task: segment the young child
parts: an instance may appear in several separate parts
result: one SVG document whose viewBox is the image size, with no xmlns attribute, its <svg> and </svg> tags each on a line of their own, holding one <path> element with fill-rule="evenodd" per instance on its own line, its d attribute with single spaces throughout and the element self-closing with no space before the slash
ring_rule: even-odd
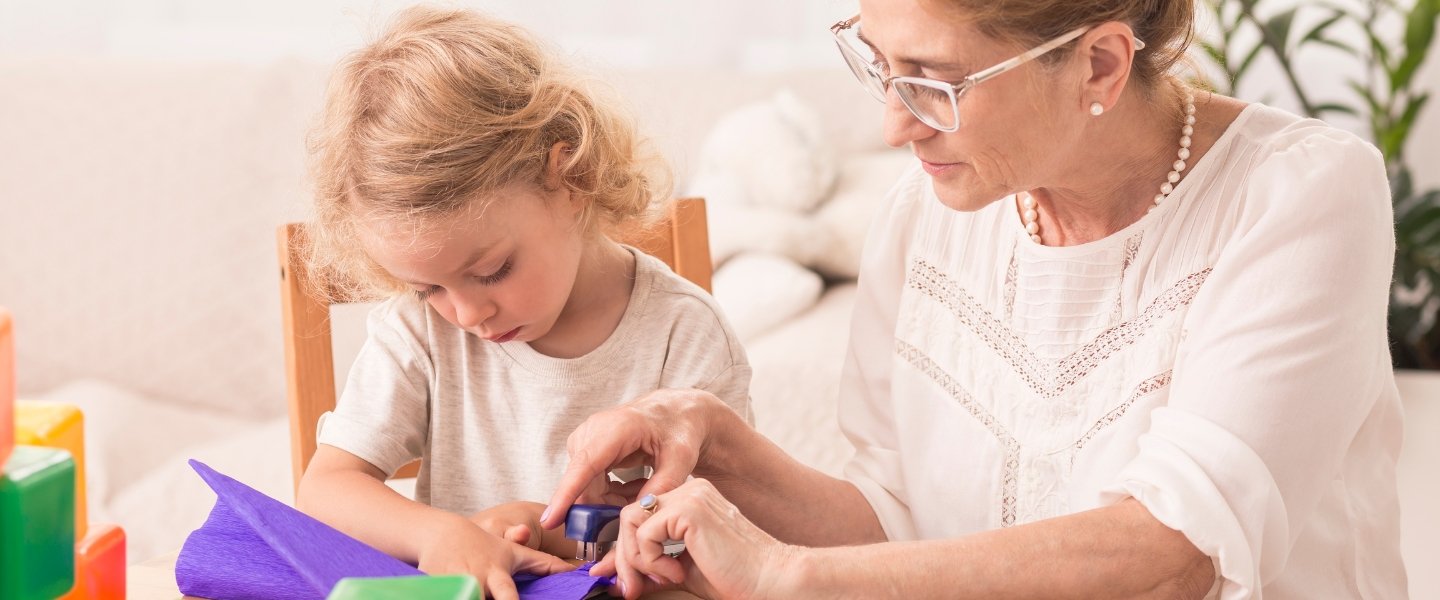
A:
<svg viewBox="0 0 1440 600">
<path fill-rule="evenodd" d="M 508 540 L 476 523 L 493 521 L 474 513 L 493 506 L 534 526 L 566 465 L 566 436 L 591 414 L 660 388 L 703 387 L 749 418 L 749 369 L 742 348 L 711 297 L 655 259 L 612 241 L 604 232 L 644 221 L 667 189 L 652 171 L 631 124 L 516 26 L 468 11 L 415 8 L 403 12 L 381 38 L 340 62 L 312 146 L 317 212 L 308 255 L 315 287 L 346 295 L 377 292 L 393 296 L 370 313 L 368 339 L 355 362 L 336 409 L 319 423 L 319 447 L 301 481 L 296 506 L 333 526 L 430 573 L 472 572 L 492 594 L 513 597 L 510 575 L 517 570 L 545 573 L 570 569 L 568 564 L 533 547 L 573 555 L 575 546 L 559 533 L 526 526 Z M 414 503 L 383 484 L 398 467 L 423 458 Z"/>
</svg>

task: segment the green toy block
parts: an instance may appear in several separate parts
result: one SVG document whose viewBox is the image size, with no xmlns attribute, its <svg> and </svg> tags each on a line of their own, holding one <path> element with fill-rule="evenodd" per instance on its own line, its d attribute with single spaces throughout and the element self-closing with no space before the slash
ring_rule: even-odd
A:
<svg viewBox="0 0 1440 600">
<path fill-rule="evenodd" d="M 0 597 L 9 600 L 51 600 L 67 593 L 74 586 L 75 536 L 75 465 L 69 453 L 63 450 L 16 444 L 0 475 Z"/>
<path fill-rule="evenodd" d="M 474 577 L 467 575 L 439 575 L 372 578 L 343 578 L 332 589 L 326 600 L 480 600 L 480 587 Z"/>
</svg>

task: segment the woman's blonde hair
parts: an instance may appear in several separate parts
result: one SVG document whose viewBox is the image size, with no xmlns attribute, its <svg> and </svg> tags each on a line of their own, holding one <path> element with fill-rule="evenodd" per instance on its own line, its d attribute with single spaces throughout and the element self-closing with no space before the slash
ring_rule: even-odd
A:
<svg viewBox="0 0 1440 600">
<path fill-rule="evenodd" d="M 1132 68 L 1137 81 L 1147 93 L 1172 79 L 1172 69 L 1183 59 L 1194 34 L 1195 0 L 932 0 L 930 4 L 950 9 L 987 36 L 1031 48 L 1080 27 L 1115 21 L 1130 24 L 1136 37 L 1146 42 L 1146 49 L 1137 53 Z M 1048 64 L 1060 60 L 1066 55 L 1065 47 L 1037 59 Z"/>
<path fill-rule="evenodd" d="M 341 60 L 332 76 L 323 114 L 310 139 L 311 169 L 316 186 L 315 219 L 303 248 L 313 289 L 331 300 L 371 298 L 407 288 L 366 256 L 356 235 L 363 220 L 400 218 L 421 226 L 456 214 L 503 187 L 518 183 L 542 186 L 555 181 L 588 202 L 582 221 L 587 230 L 605 231 L 654 218 L 655 201 L 669 195 L 669 174 L 630 120 L 599 88 L 561 64 L 521 27 L 472 11 L 415 6 L 400 13 L 379 39 Z M 558 142 L 567 146 L 557 173 L 546 173 L 550 149 Z"/>
</svg>

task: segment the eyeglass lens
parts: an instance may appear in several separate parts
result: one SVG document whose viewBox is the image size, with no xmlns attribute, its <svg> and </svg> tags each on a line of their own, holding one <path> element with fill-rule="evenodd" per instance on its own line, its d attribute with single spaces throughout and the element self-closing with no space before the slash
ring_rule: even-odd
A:
<svg viewBox="0 0 1440 600">
<path fill-rule="evenodd" d="M 956 105 L 949 89 L 942 89 L 908 81 L 896 81 L 891 84 L 896 88 L 896 92 L 909 109 L 923 122 L 932 127 L 943 130 L 953 130 L 957 128 Z"/>
<path fill-rule="evenodd" d="M 878 101 L 884 102 L 886 93 L 883 76 L 874 65 L 874 56 L 867 50 L 861 50 L 842 40 L 837 40 L 837 45 L 847 65 L 865 90 Z"/>
<path fill-rule="evenodd" d="M 892 81 L 897 93 L 902 101 L 921 121 L 934 128 L 953 131 L 957 126 L 955 105 L 951 98 L 951 90 L 905 81 Z M 867 92 L 878 101 L 885 102 L 887 89 L 884 75 L 875 65 L 875 56 L 868 46 L 859 40 L 852 30 L 842 31 L 836 42 L 841 54 L 850 70 Z"/>
</svg>

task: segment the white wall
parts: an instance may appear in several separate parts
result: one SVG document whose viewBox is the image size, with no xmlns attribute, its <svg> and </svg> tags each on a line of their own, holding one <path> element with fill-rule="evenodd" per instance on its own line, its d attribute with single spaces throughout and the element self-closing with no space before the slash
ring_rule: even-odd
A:
<svg viewBox="0 0 1440 600">
<path fill-rule="evenodd" d="M 251 0 L 237 3 L 206 0 L 0 0 L 0 53 L 39 54 L 78 54 L 180 61 L 215 60 L 251 63 L 293 58 L 328 63 L 378 29 L 389 15 L 414 0 Z M 706 3 L 665 0 L 476 0 L 435 3 L 479 8 L 522 24 L 563 47 L 618 67 L 719 67 L 758 70 L 837 64 L 827 26 L 854 11 L 855 0 L 736 0 Z"/>
<path fill-rule="evenodd" d="M 252 64 L 288 59 L 325 64 L 359 44 L 398 8 L 414 3 L 410 0 L 255 0 L 220 3 L 212 0 L 0 0 L 0 55 L 72 55 L 165 61 L 215 61 Z M 825 26 L 853 12 L 857 0 L 730 0 L 722 3 L 667 0 L 471 0 L 447 3 L 484 9 L 525 25 L 561 47 L 603 65 L 622 69 L 655 67 L 763 71 L 799 67 L 840 68 Z M 1297 57 L 1303 77 L 1317 101 L 1334 100 L 1354 101 L 1345 78 L 1360 76 L 1352 59 L 1332 50 L 1316 48 Z M 1432 105 L 1418 124 L 1408 151 L 1422 185 L 1440 186 L 1440 109 Z M 1240 91 L 1242 96 L 1291 109 L 1297 108 L 1272 60 L 1263 58 Z M 1440 89 L 1440 58 L 1432 58 L 1418 77 L 1426 89 Z M 1336 115 L 1331 122 L 1365 135 L 1361 121 Z M 1271 0 L 1261 6 L 1270 12 L 1311 0 Z M 1321 17 L 1317 10 L 1295 25 L 1298 29 Z M 1345 41 L 1362 42 L 1352 30 Z M 1396 23 L 1386 23 L 1386 30 L 1400 32 Z M 1362 0 L 1337 0 L 1355 5 Z M 1202 19 L 1202 31 L 1211 26 Z"/>
</svg>

